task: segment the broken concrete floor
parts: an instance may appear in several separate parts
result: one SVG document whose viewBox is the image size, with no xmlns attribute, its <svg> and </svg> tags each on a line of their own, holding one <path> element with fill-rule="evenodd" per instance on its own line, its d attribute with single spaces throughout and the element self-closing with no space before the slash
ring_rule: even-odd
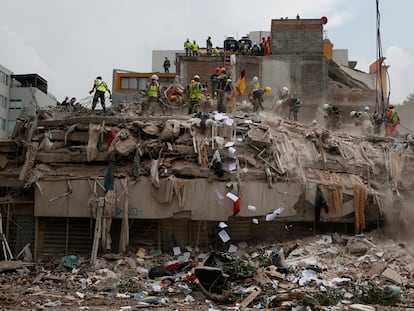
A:
<svg viewBox="0 0 414 311">
<path fill-rule="evenodd" d="M 267 310 L 305 310 L 410 310 L 414 305 L 414 269 L 412 247 L 411 243 L 399 243 L 385 238 L 376 231 L 365 235 L 355 236 L 328 234 L 280 243 L 226 242 L 220 247 L 223 251 L 212 252 L 208 247 L 177 247 L 163 252 L 146 246 L 123 254 L 99 253 L 95 266 L 90 265 L 89 259 L 73 255 L 35 263 L 20 261 L 0 262 L 0 300 L 3 310 L 136 310 L 140 309 L 159 310 Z M 209 284 L 202 274 L 197 280 L 194 271 L 198 269 L 216 271 L 221 278 L 219 282 Z"/>
</svg>

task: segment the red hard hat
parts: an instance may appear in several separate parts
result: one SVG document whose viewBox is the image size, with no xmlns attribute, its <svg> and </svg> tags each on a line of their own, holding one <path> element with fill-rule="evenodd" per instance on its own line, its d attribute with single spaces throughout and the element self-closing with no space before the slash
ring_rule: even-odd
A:
<svg viewBox="0 0 414 311">
<path fill-rule="evenodd" d="M 220 73 L 220 68 L 218 66 L 215 70 L 215 73 Z"/>
</svg>

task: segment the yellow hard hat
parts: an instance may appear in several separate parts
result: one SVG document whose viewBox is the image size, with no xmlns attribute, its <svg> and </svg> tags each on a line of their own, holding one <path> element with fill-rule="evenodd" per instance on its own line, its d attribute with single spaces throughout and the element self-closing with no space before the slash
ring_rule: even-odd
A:
<svg viewBox="0 0 414 311">
<path fill-rule="evenodd" d="M 226 72 L 226 68 L 223 67 L 219 70 L 223 73 Z"/>
<path fill-rule="evenodd" d="M 271 92 L 271 88 L 269 87 L 265 87 L 264 91 L 266 92 L 264 93 L 270 93 Z"/>
<path fill-rule="evenodd" d="M 356 111 L 351 111 L 350 114 L 351 119 L 352 118 L 356 115 Z"/>
<path fill-rule="evenodd" d="M 325 103 L 327 104 L 324 104 L 322 108 L 324 109 L 322 110 L 327 110 L 329 108 L 329 104 Z"/>
</svg>

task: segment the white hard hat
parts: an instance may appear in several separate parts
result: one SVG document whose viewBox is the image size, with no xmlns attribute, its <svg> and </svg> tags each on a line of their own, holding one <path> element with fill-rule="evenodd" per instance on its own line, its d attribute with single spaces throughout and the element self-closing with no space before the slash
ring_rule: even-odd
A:
<svg viewBox="0 0 414 311">
<path fill-rule="evenodd" d="M 253 77 L 253 82 L 258 82 L 258 77 L 256 76 Z"/>
<path fill-rule="evenodd" d="M 200 78 L 200 76 L 198 75 L 196 75 L 192 78 L 195 80 L 199 80 Z"/>
<path fill-rule="evenodd" d="M 154 74 L 155 75 L 152 75 L 151 79 L 154 80 L 158 81 L 156 80 L 158 80 L 158 76 Z"/>
<path fill-rule="evenodd" d="M 287 92 L 290 90 L 286 87 L 283 87 L 282 90 L 282 92 Z"/>
<path fill-rule="evenodd" d="M 231 79 L 227 79 L 227 82 L 232 82 L 232 80 Z"/>
<path fill-rule="evenodd" d="M 366 112 L 369 111 L 369 106 L 365 106 L 364 108 L 364 112 L 365 110 Z"/>
</svg>

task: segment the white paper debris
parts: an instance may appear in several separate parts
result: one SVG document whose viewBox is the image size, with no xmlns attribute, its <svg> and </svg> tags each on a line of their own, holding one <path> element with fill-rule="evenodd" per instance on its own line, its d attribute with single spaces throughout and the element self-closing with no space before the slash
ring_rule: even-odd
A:
<svg viewBox="0 0 414 311">
<path fill-rule="evenodd" d="M 218 234 L 222 241 L 225 243 L 230 240 L 230 236 L 228 234 L 225 230 L 221 230 Z"/>
<path fill-rule="evenodd" d="M 236 169 L 237 167 L 237 162 L 231 162 L 233 163 L 229 163 L 228 169 L 230 170 L 228 171 L 232 171 Z"/>
<path fill-rule="evenodd" d="M 228 252 L 231 253 L 235 253 L 238 249 L 239 248 L 235 245 L 231 244 L 229 247 Z"/>
<path fill-rule="evenodd" d="M 228 154 L 229 158 L 235 159 L 236 158 L 235 151 L 236 153 L 236 149 L 232 147 L 229 147 L 228 150 Z"/>
<path fill-rule="evenodd" d="M 228 126 L 232 126 L 234 122 L 234 120 L 230 118 L 226 118 L 224 121 L 224 123 Z"/>
<path fill-rule="evenodd" d="M 217 225 L 222 229 L 223 229 L 229 226 L 225 223 L 223 222 L 221 222 Z"/>
<path fill-rule="evenodd" d="M 238 196 L 233 194 L 234 193 L 229 192 L 225 195 L 234 202 L 236 202 L 239 198 Z"/>
<path fill-rule="evenodd" d="M 225 146 L 226 147 L 232 147 L 234 145 L 234 141 L 230 141 L 226 143 Z"/>
<path fill-rule="evenodd" d="M 173 247 L 173 251 L 174 255 L 178 255 L 181 254 L 181 250 L 180 247 Z"/>
<path fill-rule="evenodd" d="M 223 194 L 217 189 L 214 191 L 216 192 L 216 196 L 219 201 L 223 200 L 224 198 Z"/>
<path fill-rule="evenodd" d="M 253 218 L 252 221 L 253 224 L 259 224 L 259 222 L 257 218 Z"/>
<path fill-rule="evenodd" d="M 248 210 L 251 211 L 256 211 L 256 207 L 252 205 L 248 205 Z"/>
</svg>

